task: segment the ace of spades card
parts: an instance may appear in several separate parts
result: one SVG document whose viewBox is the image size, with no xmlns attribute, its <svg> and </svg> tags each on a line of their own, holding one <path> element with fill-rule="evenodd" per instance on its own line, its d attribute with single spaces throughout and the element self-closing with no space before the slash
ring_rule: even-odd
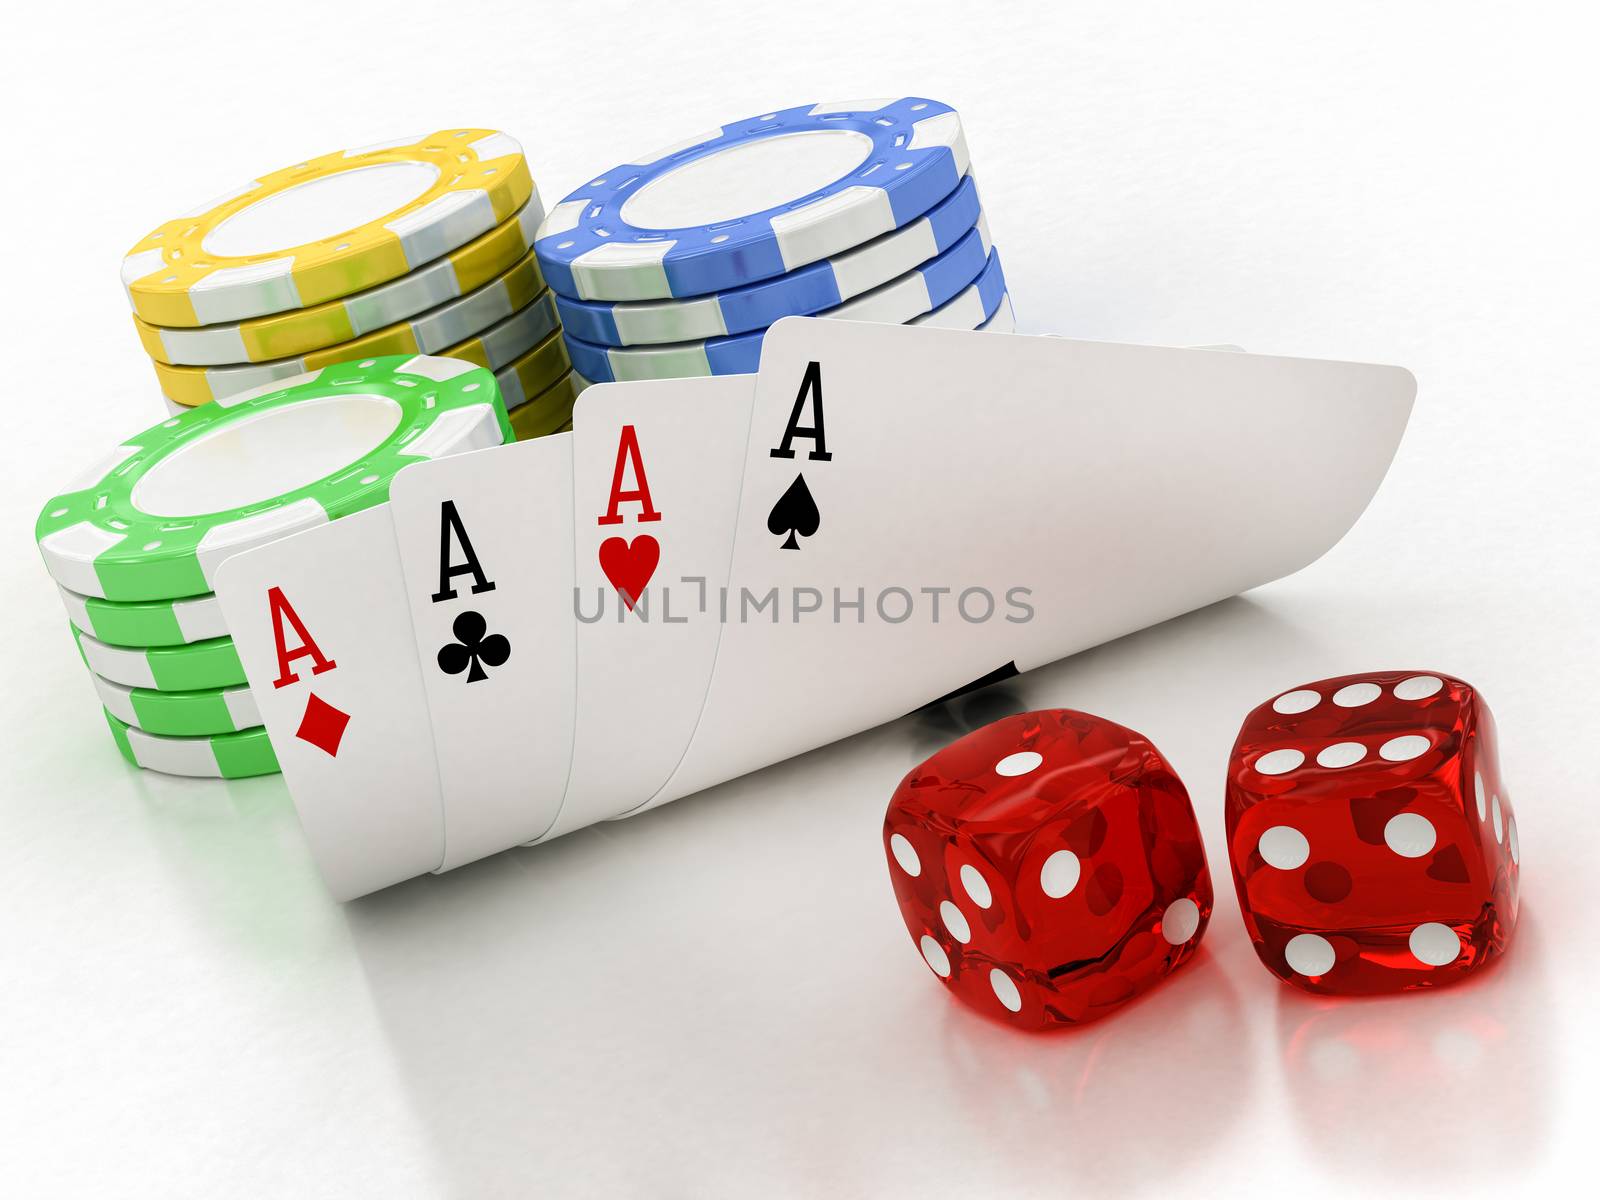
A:
<svg viewBox="0 0 1600 1200">
<path fill-rule="evenodd" d="M 541 835 L 555 820 L 564 796 L 572 745 L 575 650 L 571 605 L 572 571 L 571 437 L 550 436 L 412 465 L 395 477 L 390 502 L 435 745 L 444 810 L 446 869 Z"/>
<path fill-rule="evenodd" d="M 659 804 L 881 723 L 984 677 L 1024 670 L 1277 579 L 1314 561 L 1344 534 L 1377 490 L 1408 419 L 1415 382 L 1395 367 L 805 318 L 784 318 L 764 335 L 729 582 L 728 613 L 697 734 Z M 1283 470 L 1285 449 L 1315 446 Z"/>
<path fill-rule="evenodd" d="M 574 507 L 578 685 L 575 745 L 567 799 L 549 837 L 628 811 L 648 801 L 669 777 L 690 740 L 710 678 L 718 634 L 720 588 L 727 577 L 754 383 L 751 376 L 598 384 L 584 390 L 573 419 Z"/>
<path fill-rule="evenodd" d="M 713 676 L 695 738 L 677 773 L 656 799 L 661 803 L 846 734 L 900 712 L 896 694 L 932 698 L 949 687 L 926 692 L 918 680 L 950 677 L 950 663 L 930 660 L 932 616 L 913 607 L 903 619 L 880 621 L 873 610 L 883 588 L 939 583 L 937 537 L 926 516 L 941 503 L 948 484 L 915 455 L 902 458 L 889 447 L 855 435 L 862 422 L 877 423 L 886 409 L 908 422 L 919 420 L 917 399 L 890 388 L 868 397 L 832 389 L 832 379 L 848 368 L 802 352 L 774 355 L 773 333 L 788 324 L 782 321 L 767 334 L 751 419 L 723 627 Z M 801 334 L 820 324 L 854 324 L 799 320 Z M 858 453 L 838 448 L 856 438 Z"/>
</svg>

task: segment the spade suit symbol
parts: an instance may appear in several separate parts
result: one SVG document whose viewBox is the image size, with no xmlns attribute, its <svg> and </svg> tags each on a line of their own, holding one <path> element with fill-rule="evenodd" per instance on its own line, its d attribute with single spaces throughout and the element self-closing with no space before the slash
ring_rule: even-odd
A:
<svg viewBox="0 0 1600 1200">
<path fill-rule="evenodd" d="M 770 534 L 786 538 L 781 548 L 791 550 L 800 548 L 796 536 L 808 538 L 815 534 L 820 524 L 820 513 L 802 474 L 797 476 L 776 502 L 769 514 L 767 524 Z"/>
</svg>

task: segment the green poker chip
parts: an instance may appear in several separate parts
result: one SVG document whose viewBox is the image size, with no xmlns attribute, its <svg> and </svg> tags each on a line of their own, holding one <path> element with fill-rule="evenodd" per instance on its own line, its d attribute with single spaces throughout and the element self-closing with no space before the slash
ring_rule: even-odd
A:
<svg viewBox="0 0 1600 1200">
<path fill-rule="evenodd" d="M 111 646 L 154 647 L 183 645 L 224 636 L 228 633 L 219 603 L 213 594 L 177 600 L 120 602 L 85 596 L 57 586 L 71 623 L 78 629 Z"/>
<path fill-rule="evenodd" d="M 120 446 L 44 506 L 34 529 L 47 569 L 59 585 L 82 596 L 122 602 L 169 600 L 209 594 L 216 570 L 229 556 L 385 501 L 392 477 L 410 462 L 499 445 L 512 436 L 494 373 L 458 359 L 396 355 L 339 364 L 222 399 L 171 417 Z"/>
<path fill-rule="evenodd" d="M 173 692 L 125 686 L 94 674 L 93 679 L 103 707 L 125 724 L 157 735 L 201 736 L 236 732 L 263 725 L 251 690 L 246 686 Z"/>
<path fill-rule="evenodd" d="M 123 686 L 166 692 L 183 692 L 239 686 L 247 681 L 232 638 L 221 637 L 178 646 L 160 647 L 123 647 L 106 644 L 74 628 L 73 632 L 85 662 L 97 676 Z"/>
<path fill-rule="evenodd" d="M 281 770 L 263 727 L 205 737 L 181 737 L 157 735 L 130 725 L 107 710 L 105 716 L 120 753 L 130 763 L 145 769 L 181 776 L 234 779 L 275 773 Z"/>
</svg>

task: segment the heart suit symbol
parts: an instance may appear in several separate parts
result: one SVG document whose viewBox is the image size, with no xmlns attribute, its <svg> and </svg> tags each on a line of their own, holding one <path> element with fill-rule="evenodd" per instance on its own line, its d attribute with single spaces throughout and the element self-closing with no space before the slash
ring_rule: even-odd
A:
<svg viewBox="0 0 1600 1200">
<path fill-rule="evenodd" d="M 660 545 L 652 535 L 641 534 L 630 542 L 622 537 L 610 537 L 601 543 L 598 554 L 599 563 L 606 577 L 622 598 L 630 610 L 649 582 L 659 562 Z"/>
</svg>

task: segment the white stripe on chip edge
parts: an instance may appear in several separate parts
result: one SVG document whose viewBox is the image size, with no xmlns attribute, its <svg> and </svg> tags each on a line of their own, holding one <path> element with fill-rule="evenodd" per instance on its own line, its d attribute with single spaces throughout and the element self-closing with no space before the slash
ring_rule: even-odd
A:
<svg viewBox="0 0 1600 1200">
<path fill-rule="evenodd" d="M 261 726 L 263 722 L 258 706 L 250 689 L 247 684 L 223 690 L 222 697 L 235 731 Z"/>
<path fill-rule="evenodd" d="M 926 215 L 890 235 L 873 241 L 835 257 L 831 263 L 834 279 L 843 303 L 907 272 L 915 270 L 941 253 L 932 223 Z"/>
<path fill-rule="evenodd" d="M 57 589 L 64 607 L 72 624 L 81 631 L 92 633 L 94 628 L 87 601 L 85 597 L 57 583 Z"/>
<path fill-rule="evenodd" d="M 400 453 L 416 457 L 437 458 L 449 454 L 491 448 L 502 444 L 504 439 L 497 414 L 491 401 L 487 397 L 484 404 L 452 410 L 444 413 L 420 436 L 398 448 Z"/>
<path fill-rule="evenodd" d="M 197 777 L 212 777 L 222 775 L 209 737 L 191 737 L 161 736 L 148 733 L 130 724 L 124 732 L 135 760 L 140 767 L 170 774 Z"/>
<path fill-rule="evenodd" d="M 623 346 L 659 344 L 727 336 L 728 332 L 719 295 L 675 300 L 642 302 L 641 306 L 618 305 L 610 312 Z"/>
<path fill-rule="evenodd" d="M 385 224 L 399 239 L 408 267 L 413 267 L 445 255 L 497 224 L 493 201 L 487 193 L 480 190 L 465 190 L 447 193 L 412 212 Z"/>
<path fill-rule="evenodd" d="M 172 606 L 173 614 L 185 643 L 225 636 L 228 632 L 220 604 L 215 596 L 211 595 L 187 600 L 175 601 Z"/>
<path fill-rule="evenodd" d="M 989 318 L 985 323 L 977 327 L 978 331 L 1006 333 L 1016 333 L 1016 327 L 1014 311 L 1007 292 L 1002 297 L 994 315 Z"/>
<path fill-rule="evenodd" d="M 84 521 L 61 529 L 40 539 L 39 545 L 51 576 L 56 582 L 86 596 L 97 597 L 104 593 L 95 564 L 99 555 L 119 545 L 127 539 L 125 534 Z"/>
<path fill-rule="evenodd" d="M 926 327 L 950 329 L 975 330 L 987 322 L 993 314 L 986 313 L 978 284 L 974 283 L 966 288 L 953 299 L 937 310 L 921 315 L 908 324 Z"/>
<path fill-rule="evenodd" d="M 396 373 L 419 375 L 437 382 L 443 382 L 476 368 L 474 364 L 460 360 L 428 355 L 418 355 L 395 367 Z"/>
<path fill-rule="evenodd" d="M 137 721 L 131 698 L 131 688 L 104 678 L 95 672 L 91 672 L 91 677 L 99 699 L 103 706 L 121 721 L 131 726 L 137 726 Z"/>
<path fill-rule="evenodd" d="M 79 639 L 85 658 L 94 674 L 101 676 L 114 683 L 120 683 L 126 686 L 156 689 L 157 685 L 152 669 L 144 651 L 111 646 L 101 642 L 85 634 Z"/>
<path fill-rule="evenodd" d="M 600 295 L 625 302 L 663 298 L 670 291 L 664 263 L 667 253 L 677 245 L 676 239 L 640 243 L 616 242 L 605 243 L 572 260 L 571 271 L 581 299 Z M 630 273 L 622 279 L 613 278 L 610 272 L 627 267 Z"/>
<path fill-rule="evenodd" d="M 616 383 L 671 378 L 711 376 L 712 369 L 704 343 L 692 343 L 678 347 L 644 347 L 642 353 L 636 348 L 631 354 L 626 348 L 607 348 L 606 355 Z"/>
<path fill-rule="evenodd" d="M 266 311 L 281 311 L 305 307 L 293 276 L 294 258 L 280 258 L 251 265 L 217 269 L 192 284 L 187 291 L 199 325 L 207 325 L 239 321 L 260 314 L 262 304 L 274 306 Z"/>
<path fill-rule="evenodd" d="M 861 185 L 843 189 L 801 208 L 773 217 L 770 224 L 786 271 L 829 256 L 894 230 L 895 219 L 891 197 L 884 188 Z"/>
<path fill-rule="evenodd" d="M 330 519 L 322 506 L 312 497 L 304 497 L 298 501 L 259 513 L 251 517 L 216 525 L 209 529 L 198 543 L 196 555 L 206 587 L 214 590 L 215 571 L 240 545 L 259 544 L 327 523 Z"/>
</svg>

